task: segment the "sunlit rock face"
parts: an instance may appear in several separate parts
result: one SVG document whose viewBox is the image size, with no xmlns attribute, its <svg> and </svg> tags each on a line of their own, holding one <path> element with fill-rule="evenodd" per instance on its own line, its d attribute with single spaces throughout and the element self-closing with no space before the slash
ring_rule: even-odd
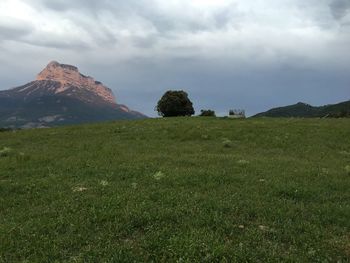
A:
<svg viewBox="0 0 350 263">
<path fill-rule="evenodd" d="M 63 64 L 53 61 L 48 64 L 45 69 L 40 72 L 37 77 L 35 81 L 48 81 L 59 82 L 60 85 L 51 90 L 56 94 L 66 93 L 66 95 L 75 97 L 74 94 L 81 93 L 78 95 L 82 95 L 81 92 L 82 91 L 90 92 L 98 96 L 98 100 L 95 102 L 102 100 L 108 103 L 112 104 L 116 104 L 116 100 L 114 94 L 108 87 L 104 86 L 101 82 L 95 81 L 92 77 L 86 76 L 80 73 L 77 67 L 69 65 Z M 88 102 L 92 102 L 90 96 L 85 98 L 81 97 L 79 98 Z"/>
<path fill-rule="evenodd" d="M 77 67 L 60 63 L 53 61 L 48 64 L 37 76 L 35 80 L 22 86 L 6 90 L 0 91 L 0 127 L 22 128 L 49 127 L 60 125 L 106 121 L 125 119 L 139 119 L 146 118 L 146 116 L 138 112 L 131 110 L 126 106 L 121 104 L 117 104 L 116 99 L 111 89 L 103 85 L 102 83 L 80 73 Z"/>
</svg>

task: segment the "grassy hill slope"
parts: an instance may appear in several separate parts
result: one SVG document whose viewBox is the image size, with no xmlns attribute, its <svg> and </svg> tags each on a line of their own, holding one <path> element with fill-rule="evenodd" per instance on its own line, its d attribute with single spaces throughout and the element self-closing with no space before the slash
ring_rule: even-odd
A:
<svg viewBox="0 0 350 263">
<path fill-rule="evenodd" d="M 321 117 L 319 118 L 328 117 L 350 117 L 350 101 L 347 101 L 336 104 L 333 104 L 317 107 L 312 106 L 308 104 L 302 103 L 301 102 L 293 105 L 271 109 L 271 110 L 255 115 L 254 117 L 278 117 L 276 118 L 285 117 L 301 117 L 310 118 Z"/>
<path fill-rule="evenodd" d="M 279 262 L 333 261 L 346 262 L 350 256 L 350 167 L 350 161 L 350 121 L 346 119 L 299 120 L 263 119 L 235 120 L 207 118 L 176 118 L 120 122 L 50 129 L 0 133 L 0 262 L 13 262 L 26 260 L 30 262 L 109 262 L 141 262 L 145 261 L 166 262 Z"/>
</svg>

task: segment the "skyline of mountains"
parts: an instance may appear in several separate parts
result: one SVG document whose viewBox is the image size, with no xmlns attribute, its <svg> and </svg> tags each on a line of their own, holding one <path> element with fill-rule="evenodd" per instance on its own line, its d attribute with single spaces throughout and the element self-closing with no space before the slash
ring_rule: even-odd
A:
<svg viewBox="0 0 350 263">
<path fill-rule="evenodd" d="M 274 108 L 269 110 L 265 112 L 259 113 L 251 117 L 287 117 L 308 118 L 331 118 L 350 117 L 350 100 L 334 104 L 330 104 L 322 106 L 314 106 L 302 102 L 292 105 L 281 107 Z"/>
<path fill-rule="evenodd" d="M 48 127 L 60 125 L 124 119 L 132 119 L 147 118 L 141 113 L 131 110 L 126 105 L 118 104 L 112 90 L 102 84 L 102 83 L 80 73 L 77 67 L 52 61 L 38 74 L 35 80 L 22 86 L 14 88 L 8 90 L 0 91 L 0 126 L 15 128 L 25 128 Z"/>
<path fill-rule="evenodd" d="M 14 88 L 0 91 L 0 127 L 19 128 L 40 128 L 72 124 L 106 121 L 147 118 L 144 114 L 131 110 L 126 106 L 118 103 L 112 90 L 90 76 L 86 76 L 80 73 L 77 67 L 52 61 L 38 74 L 35 80 L 24 85 Z M 278 107 L 257 114 L 251 117 L 346 117 L 350 116 L 350 101 L 316 107 L 300 102 L 296 104 L 283 107 Z"/>
</svg>

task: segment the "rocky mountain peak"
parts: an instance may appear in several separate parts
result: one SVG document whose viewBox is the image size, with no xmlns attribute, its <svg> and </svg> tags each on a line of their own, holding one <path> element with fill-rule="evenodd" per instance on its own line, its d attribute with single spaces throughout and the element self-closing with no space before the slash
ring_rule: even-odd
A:
<svg viewBox="0 0 350 263">
<path fill-rule="evenodd" d="M 86 76 L 80 73 L 78 68 L 71 65 L 61 64 L 56 61 L 52 61 L 38 74 L 36 80 L 30 82 L 21 86 L 12 88 L 7 90 L 0 90 L 0 127 L 22 128 L 49 127 L 68 124 L 89 123 L 103 121 L 109 121 L 123 119 L 139 119 L 146 118 L 146 116 L 138 112 L 131 110 L 125 105 L 117 104 L 112 91 L 100 82 L 96 81 L 91 77 Z"/>
<path fill-rule="evenodd" d="M 59 82 L 60 86 L 55 90 L 55 94 L 68 93 L 74 87 L 75 93 L 77 88 L 81 91 L 88 91 L 93 93 L 106 102 L 112 104 L 116 104 L 116 100 L 114 96 L 112 91 L 101 83 L 102 82 L 95 81 L 92 77 L 86 76 L 80 73 L 77 67 L 70 65 L 65 64 L 61 64 L 56 61 L 52 61 L 38 74 L 36 80 L 39 81 L 52 81 Z"/>
<path fill-rule="evenodd" d="M 45 68 L 45 69 L 40 72 L 37 76 L 36 80 L 52 80 L 62 82 L 62 83 L 67 82 L 79 82 L 83 76 L 81 76 L 77 67 L 69 65 L 61 64 L 55 61 L 51 61 Z"/>
</svg>

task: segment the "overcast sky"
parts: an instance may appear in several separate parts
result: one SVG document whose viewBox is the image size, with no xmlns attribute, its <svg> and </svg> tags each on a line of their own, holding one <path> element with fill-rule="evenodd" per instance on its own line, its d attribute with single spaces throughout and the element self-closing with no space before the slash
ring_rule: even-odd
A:
<svg viewBox="0 0 350 263">
<path fill-rule="evenodd" d="M 115 93 L 118 101 L 151 116 L 155 115 L 154 106 L 165 91 L 171 89 L 182 89 L 187 91 L 197 110 L 211 108 L 224 115 L 230 108 L 243 108 L 250 114 L 266 110 L 272 107 L 291 104 L 301 101 L 316 105 L 350 100 L 350 0 L 67 0 L 0 0 L 0 89 L 6 89 L 24 84 L 30 81 L 52 60 L 77 66 L 83 74 L 89 75 L 109 86 Z"/>
</svg>

